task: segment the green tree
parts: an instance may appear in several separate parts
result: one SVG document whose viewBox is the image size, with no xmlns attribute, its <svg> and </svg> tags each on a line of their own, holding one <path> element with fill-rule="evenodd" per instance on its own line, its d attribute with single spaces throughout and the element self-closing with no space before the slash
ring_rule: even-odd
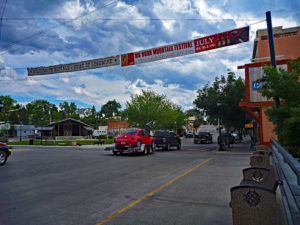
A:
<svg viewBox="0 0 300 225">
<path fill-rule="evenodd" d="M 100 114 L 105 118 L 116 116 L 119 116 L 120 114 L 121 105 L 115 100 L 111 100 L 109 101 L 101 107 L 101 109 Z"/>
<path fill-rule="evenodd" d="M 96 112 L 95 106 L 92 106 L 91 113 L 92 114 L 81 119 L 80 120 L 85 123 L 91 126 L 95 129 L 97 129 L 100 123 L 99 113 Z"/>
<path fill-rule="evenodd" d="M 1 111 L 0 112 L 0 121 L 8 121 L 9 119 L 9 114 L 10 116 L 9 112 L 10 110 L 14 110 L 15 108 L 16 100 L 15 100 L 8 95 L 6 96 L 0 96 L 0 99 L 3 103 L 3 107 Z"/>
<path fill-rule="evenodd" d="M 180 127 L 186 124 L 186 114 L 183 113 L 180 107 L 168 101 L 165 95 L 159 95 L 152 91 L 142 91 L 142 95 L 136 95 L 131 97 L 131 101 L 126 103 L 126 107 L 121 116 L 127 118 L 129 123 L 133 126 L 147 129 L 151 130 L 162 129 L 175 129 Z"/>
<path fill-rule="evenodd" d="M 290 72 L 280 69 L 278 71 L 274 68 L 270 66 L 265 66 L 264 71 L 266 75 L 266 82 L 267 80 L 266 88 L 262 89 L 262 95 L 268 97 L 266 98 L 272 99 L 278 96 L 283 103 L 278 107 L 274 106 L 267 109 L 266 114 L 269 118 L 275 125 L 275 131 L 278 136 L 279 141 L 285 146 L 289 149 L 290 153 L 295 157 L 300 157 L 300 84 L 299 80 L 300 74 L 300 57 L 295 60 L 290 62 L 289 62 L 291 70 Z"/>
<path fill-rule="evenodd" d="M 244 82 L 241 77 L 236 78 L 234 72 L 228 71 L 227 79 L 222 74 L 221 78 L 216 77 L 214 82 L 211 87 L 207 83 L 202 89 L 198 90 L 198 95 L 194 102 L 195 106 L 204 113 L 207 117 L 209 123 L 216 124 L 218 119 L 219 113 L 220 109 L 220 119 L 222 124 L 226 127 L 227 131 L 231 128 L 240 129 L 244 127 L 245 121 L 246 116 L 244 111 L 239 107 L 239 103 L 245 95 L 245 87 Z M 221 99 L 222 105 L 219 109 L 216 102 Z"/>
<path fill-rule="evenodd" d="M 69 105 L 69 103 L 65 101 L 65 102 L 59 104 L 59 108 L 60 108 L 59 112 L 63 114 L 63 117 L 64 119 L 67 118 L 79 119 L 80 118 L 78 113 L 77 112 L 77 107 L 75 103 L 73 102 L 72 101 Z"/>
<path fill-rule="evenodd" d="M 50 115 L 51 109 L 53 106 L 51 103 L 46 100 L 39 99 L 41 100 L 36 100 L 31 102 L 26 105 L 26 108 L 28 115 L 29 122 L 36 126 L 40 126 L 48 124 L 50 121 Z"/>
</svg>

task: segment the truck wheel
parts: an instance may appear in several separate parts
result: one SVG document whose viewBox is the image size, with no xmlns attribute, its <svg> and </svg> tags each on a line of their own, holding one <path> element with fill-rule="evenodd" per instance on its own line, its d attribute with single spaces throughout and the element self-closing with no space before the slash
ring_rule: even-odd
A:
<svg viewBox="0 0 300 225">
<path fill-rule="evenodd" d="M 113 151 L 113 155 L 117 155 L 119 153 L 117 151 Z"/>
<path fill-rule="evenodd" d="M 1 150 L 0 151 L 0 165 L 4 165 L 6 163 L 7 159 L 7 155 L 5 151 Z"/>
<path fill-rule="evenodd" d="M 139 139 L 136 144 L 136 147 L 141 147 L 141 141 Z"/>
<path fill-rule="evenodd" d="M 149 154 L 148 153 L 148 146 L 145 146 L 143 153 L 145 155 Z"/>
<path fill-rule="evenodd" d="M 181 148 L 181 143 L 179 142 L 177 146 L 177 150 L 180 150 Z"/>
<path fill-rule="evenodd" d="M 166 147 L 166 150 L 169 151 L 170 149 L 170 144 L 168 143 Z"/>
<path fill-rule="evenodd" d="M 151 148 L 151 153 L 150 154 L 154 152 L 155 148 L 155 142 L 152 142 L 151 145 L 150 150 Z"/>
</svg>

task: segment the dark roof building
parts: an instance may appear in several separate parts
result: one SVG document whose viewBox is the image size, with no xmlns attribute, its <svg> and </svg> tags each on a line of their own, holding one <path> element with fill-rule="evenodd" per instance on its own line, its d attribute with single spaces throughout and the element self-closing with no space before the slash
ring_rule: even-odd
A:
<svg viewBox="0 0 300 225">
<path fill-rule="evenodd" d="M 37 127 L 36 129 L 41 132 L 43 136 L 88 136 L 92 135 L 94 129 L 90 126 L 80 121 L 76 120 L 72 118 L 68 118 L 57 122 L 52 122 L 46 126 L 41 127 Z"/>
</svg>

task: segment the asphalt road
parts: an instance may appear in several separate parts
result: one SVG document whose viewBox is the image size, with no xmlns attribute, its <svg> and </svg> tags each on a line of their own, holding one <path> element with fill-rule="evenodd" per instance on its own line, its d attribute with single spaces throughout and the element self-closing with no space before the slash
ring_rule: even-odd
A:
<svg viewBox="0 0 300 225">
<path fill-rule="evenodd" d="M 185 139 L 183 143 L 182 150 L 158 151 L 151 155 L 137 155 L 113 156 L 111 152 L 100 150 L 96 148 L 38 147 L 15 147 L 6 165 L 0 168 L 0 225 L 93 225 L 97 224 L 132 225 L 173 225 L 177 224 L 196 225 L 227 225 L 232 224 L 230 201 L 230 187 L 237 185 L 242 178 L 242 169 L 249 165 L 249 151 L 240 147 L 234 148 L 229 152 L 216 152 L 217 144 L 193 144 L 191 139 Z"/>
</svg>

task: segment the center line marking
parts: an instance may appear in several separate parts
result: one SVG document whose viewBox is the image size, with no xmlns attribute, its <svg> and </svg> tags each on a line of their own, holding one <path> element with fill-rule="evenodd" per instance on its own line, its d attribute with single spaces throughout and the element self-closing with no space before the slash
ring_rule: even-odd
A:
<svg viewBox="0 0 300 225">
<path fill-rule="evenodd" d="M 137 200 L 125 207 L 114 213 L 106 218 L 100 222 L 95 225 L 101 225 L 107 222 L 115 217 L 120 214 L 126 211 L 134 206 L 138 204 L 144 200 L 150 197 L 159 191 L 166 187 L 170 185 L 184 176 L 188 174 L 196 169 L 209 162 L 213 158 L 209 158 L 202 162 L 190 169 L 178 176 L 153 191 L 149 193 Z"/>
</svg>

